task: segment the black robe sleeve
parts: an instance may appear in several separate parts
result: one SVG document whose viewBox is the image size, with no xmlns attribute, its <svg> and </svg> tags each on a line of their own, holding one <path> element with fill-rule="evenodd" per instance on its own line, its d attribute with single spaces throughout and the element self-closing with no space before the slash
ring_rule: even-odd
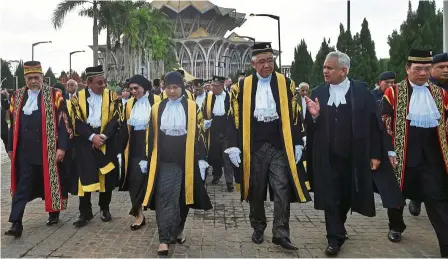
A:
<svg viewBox="0 0 448 259">
<path fill-rule="evenodd" d="M 126 148 L 127 144 L 128 144 L 130 132 L 128 131 L 127 120 L 125 115 L 124 117 L 123 115 L 121 125 L 122 123 L 121 129 L 120 127 L 119 132 L 118 143 L 119 153 L 123 153 Z M 126 114 L 126 109 L 125 107 L 124 114 Z M 145 153 L 148 154 L 148 152 Z"/>
<path fill-rule="evenodd" d="M 371 123 L 370 121 L 371 128 L 370 132 L 371 136 L 370 135 L 371 141 L 370 149 L 371 157 L 369 158 L 380 160 L 382 156 L 382 127 L 378 107 L 375 100 L 373 95 L 369 92 L 368 95 L 369 95 L 367 100 L 368 102 L 368 106 L 371 112 L 370 113 L 370 117 Z"/>
</svg>

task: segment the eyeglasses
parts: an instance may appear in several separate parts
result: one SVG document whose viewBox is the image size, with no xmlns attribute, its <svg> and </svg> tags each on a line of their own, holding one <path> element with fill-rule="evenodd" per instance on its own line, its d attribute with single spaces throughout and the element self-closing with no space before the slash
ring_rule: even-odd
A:
<svg viewBox="0 0 448 259">
<path fill-rule="evenodd" d="M 137 86 L 133 87 L 128 88 L 132 91 L 135 90 L 136 91 L 140 88 Z"/>
<path fill-rule="evenodd" d="M 274 59 L 273 58 L 269 58 L 265 60 L 264 59 L 258 60 L 256 63 L 263 66 L 267 64 L 269 64 L 269 65 L 273 63 L 274 63 Z"/>
<path fill-rule="evenodd" d="M 423 71 L 427 73 L 429 73 L 431 71 L 431 67 L 416 67 L 412 68 L 412 71 L 417 73 L 421 73 Z"/>
</svg>

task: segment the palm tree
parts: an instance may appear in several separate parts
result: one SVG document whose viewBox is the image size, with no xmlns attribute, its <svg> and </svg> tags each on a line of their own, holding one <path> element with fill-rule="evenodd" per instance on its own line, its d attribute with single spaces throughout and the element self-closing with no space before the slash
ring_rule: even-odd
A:
<svg viewBox="0 0 448 259">
<path fill-rule="evenodd" d="M 78 12 L 80 16 L 85 16 L 93 18 L 93 31 L 92 29 L 93 37 L 93 64 L 94 66 L 98 64 L 98 39 L 99 29 L 98 25 L 99 5 L 101 5 L 101 1 L 96 0 L 88 1 L 87 0 L 83 1 L 73 1 L 65 0 L 61 2 L 57 6 L 53 12 L 52 22 L 55 29 L 58 29 L 62 27 L 65 18 L 68 13 L 74 10 L 79 7 L 84 6 L 86 3 L 91 5 L 86 9 L 84 8 Z"/>
</svg>

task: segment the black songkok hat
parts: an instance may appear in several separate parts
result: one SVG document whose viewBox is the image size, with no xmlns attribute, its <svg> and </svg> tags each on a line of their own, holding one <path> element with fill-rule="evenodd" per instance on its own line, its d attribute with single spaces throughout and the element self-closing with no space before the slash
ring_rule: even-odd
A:
<svg viewBox="0 0 448 259">
<path fill-rule="evenodd" d="M 394 72 L 390 71 L 388 71 L 381 73 L 381 75 L 379 77 L 379 81 L 387 80 L 391 79 L 395 79 L 396 78 L 396 74 Z"/>
<path fill-rule="evenodd" d="M 273 50 L 271 46 L 271 43 L 267 42 L 259 42 L 261 43 L 256 43 L 253 45 L 252 56 L 256 56 L 256 55 L 264 53 L 273 53 Z"/>
<path fill-rule="evenodd" d="M 182 75 L 183 78 L 185 75 L 185 74 L 184 70 L 179 69 L 175 71 L 179 73 Z"/>
<path fill-rule="evenodd" d="M 86 77 L 89 78 L 91 77 L 104 75 L 104 73 L 102 65 L 98 65 L 100 66 L 90 67 L 86 68 L 85 73 L 86 73 Z"/>
<path fill-rule="evenodd" d="M 435 64 L 444 62 L 448 62 L 448 53 L 440 53 L 436 55 L 433 58 L 433 59 L 432 63 Z"/>
<path fill-rule="evenodd" d="M 139 74 L 135 75 L 129 79 L 129 86 L 132 83 L 134 83 L 139 85 L 144 88 L 145 91 L 147 91 L 151 90 L 151 82 L 143 76 Z"/>
<path fill-rule="evenodd" d="M 433 51 L 429 50 L 411 49 L 410 53 L 409 54 L 407 62 L 412 63 L 428 64 L 432 63 L 432 52 Z"/>
<path fill-rule="evenodd" d="M 201 86 L 204 82 L 204 80 L 202 79 L 194 79 L 193 81 L 193 85 L 196 86 Z"/>
<path fill-rule="evenodd" d="M 165 75 L 165 80 L 164 78 L 165 86 L 166 86 L 174 84 L 182 88 L 183 89 L 185 89 L 185 86 L 184 81 L 182 76 L 179 72 L 175 71 L 171 72 L 170 72 Z"/>
<path fill-rule="evenodd" d="M 212 83 L 218 83 L 216 82 L 220 83 L 224 83 L 225 79 L 225 77 L 221 77 L 221 76 L 214 75 L 212 81 Z"/>
</svg>

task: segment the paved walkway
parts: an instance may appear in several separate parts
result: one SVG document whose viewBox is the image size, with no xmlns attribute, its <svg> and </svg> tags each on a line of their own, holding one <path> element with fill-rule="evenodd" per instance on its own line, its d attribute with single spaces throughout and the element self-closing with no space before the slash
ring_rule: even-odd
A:
<svg viewBox="0 0 448 259">
<path fill-rule="evenodd" d="M 16 239 L 2 235 L 11 226 L 8 222 L 11 199 L 9 193 L 9 163 L 5 158 L 2 148 L 1 185 L 1 257 L 157 257 L 158 237 L 154 211 L 145 211 L 148 225 L 138 231 L 130 231 L 129 225 L 134 221 L 129 214 L 129 194 L 121 192 L 114 191 L 111 207 L 113 221 L 104 223 L 100 220 L 97 203 L 98 195 L 93 195 L 93 206 L 95 217 L 85 228 L 75 229 L 72 224 L 78 215 L 78 203 L 76 197 L 70 196 L 68 210 L 62 212 L 60 223 L 50 227 L 45 225 L 47 217 L 41 200 L 35 200 L 27 205 L 24 220 L 24 230 L 22 238 Z M 201 211 L 191 211 L 186 226 L 187 242 L 182 245 L 175 245 L 170 248 L 170 257 L 311 257 L 325 257 L 324 251 L 326 247 L 324 216 L 322 212 L 314 210 L 312 203 L 291 205 L 291 240 L 299 247 L 298 251 L 292 252 L 286 251 L 271 243 L 271 235 L 273 203 L 266 202 L 267 217 L 269 221 L 264 243 L 260 245 L 252 244 L 251 239 L 252 230 L 248 219 L 249 207 L 247 203 L 241 203 L 237 193 L 229 193 L 225 191 L 225 185 L 222 181 L 218 186 L 208 185 L 208 190 L 215 208 L 205 213 Z M 388 224 L 386 212 L 377 196 L 377 218 L 367 218 L 354 214 L 349 217 L 347 227 L 350 238 L 342 248 L 340 257 L 438 257 L 439 253 L 436 236 L 424 211 L 420 217 L 411 217 L 406 207 L 405 212 L 405 221 L 408 227 L 400 244 L 395 244 L 387 241 Z"/>
</svg>

